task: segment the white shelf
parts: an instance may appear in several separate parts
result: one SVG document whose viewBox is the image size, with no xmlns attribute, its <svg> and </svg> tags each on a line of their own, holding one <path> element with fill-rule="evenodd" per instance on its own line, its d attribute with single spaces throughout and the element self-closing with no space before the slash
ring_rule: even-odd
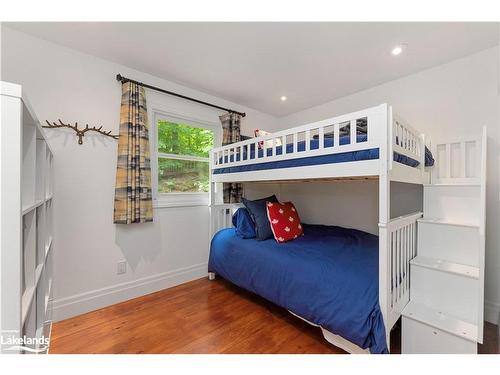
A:
<svg viewBox="0 0 500 375">
<path fill-rule="evenodd" d="M 11 302 L 2 310 L 2 320 L 0 324 L 2 330 L 13 330 L 29 337 L 41 336 L 47 321 L 51 319 L 52 264 L 53 209 L 52 205 L 54 161 L 52 150 L 46 139 L 42 128 L 20 85 L 0 82 L 2 113 L 2 124 L 6 124 L 2 131 L 2 145 L 7 146 L 2 149 L 0 161 L 2 170 L 8 171 L 8 175 L 14 177 L 5 181 L 6 191 L 16 192 L 2 198 L 2 210 L 11 220 L 1 223 L 0 235 L 9 249 L 1 268 L 3 281 L 1 294 Z"/>
<path fill-rule="evenodd" d="M 477 342 L 478 332 L 477 326 L 468 322 L 450 316 L 440 311 L 434 310 L 422 304 L 410 301 L 401 314 L 406 317 L 449 333 L 462 338 L 473 342 Z"/>
<path fill-rule="evenodd" d="M 53 198 L 53 194 L 51 194 L 44 198 L 46 199 L 39 199 L 34 202 L 23 206 L 22 211 L 22 215 L 25 215 L 33 210 L 37 208 L 46 202 L 48 202 L 52 200 Z"/>
<path fill-rule="evenodd" d="M 418 256 L 413 259 L 409 262 L 413 265 L 430 269 L 437 270 L 466 277 L 474 279 L 479 279 L 479 268 L 467 265 L 460 264 L 423 256 Z"/>
<path fill-rule="evenodd" d="M 29 213 L 33 210 L 40 206 L 44 203 L 44 200 L 42 199 L 34 201 L 34 202 L 23 206 L 22 210 L 22 214 L 23 216 Z"/>
<path fill-rule="evenodd" d="M 432 224 L 444 225 L 459 226 L 479 229 L 479 226 L 477 225 L 466 223 L 458 222 L 454 222 L 449 220 L 436 218 L 423 218 L 417 220 L 418 222 Z"/>
</svg>

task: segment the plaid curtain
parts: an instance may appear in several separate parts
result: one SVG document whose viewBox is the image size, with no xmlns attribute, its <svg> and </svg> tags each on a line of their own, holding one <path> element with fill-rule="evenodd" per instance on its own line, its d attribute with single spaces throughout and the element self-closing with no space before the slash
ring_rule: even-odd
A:
<svg viewBox="0 0 500 375">
<path fill-rule="evenodd" d="M 233 113 L 229 113 L 224 115 L 220 116 L 220 120 L 222 125 L 223 134 L 222 146 L 229 144 L 241 141 L 240 130 L 240 124 L 241 116 Z M 241 202 L 242 193 L 243 191 L 242 184 L 238 183 L 223 183 L 223 199 L 224 203 L 237 203 Z"/>
<path fill-rule="evenodd" d="M 120 123 L 114 206 L 114 224 L 125 224 L 149 222 L 153 221 L 151 178 L 148 123 L 145 91 L 143 87 L 131 82 L 122 84 L 122 94 L 120 116 Z"/>
</svg>

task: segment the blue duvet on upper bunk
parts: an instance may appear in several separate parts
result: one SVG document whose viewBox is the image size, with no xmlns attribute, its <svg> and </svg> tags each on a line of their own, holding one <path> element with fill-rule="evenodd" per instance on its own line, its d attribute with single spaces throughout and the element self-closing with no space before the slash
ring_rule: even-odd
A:
<svg viewBox="0 0 500 375">
<path fill-rule="evenodd" d="M 237 285 L 261 296 L 311 322 L 364 348 L 369 348 L 372 353 L 387 353 L 384 324 L 378 301 L 378 237 L 361 231 L 334 226 L 312 225 L 303 224 L 304 236 L 286 243 L 277 243 L 274 238 L 263 241 L 252 239 L 243 239 L 235 234 L 235 228 L 221 230 L 212 238 L 209 262 L 209 272 L 214 272 Z"/>
<path fill-rule="evenodd" d="M 251 164 L 215 169 L 213 173 L 218 174 L 273 169 L 328 164 L 366 160 L 379 159 L 379 148 L 372 148 L 362 150 L 316 156 L 267 162 L 257 159 L 255 164 Z M 411 167 L 417 167 L 420 162 L 405 155 L 394 152 L 394 161 L 404 164 Z M 425 151 L 425 166 L 434 166 L 434 160 L 431 152 L 426 146 Z M 324 147 L 326 148 L 335 146 L 333 137 L 324 137 Z M 339 145 L 350 144 L 350 135 L 339 137 Z M 319 148 L 319 139 L 312 139 L 310 142 L 310 150 L 314 150 Z M 297 149 L 299 153 L 305 151 L 306 141 L 297 142 Z M 288 143 L 285 147 L 285 154 L 293 153 L 293 143 Z M 357 143 L 364 143 L 367 139 L 366 134 L 357 135 Z M 253 143 L 250 148 L 250 157 L 247 159 L 255 159 L 255 147 Z M 276 146 L 276 155 L 281 155 L 283 152 L 283 146 Z M 258 158 L 264 157 L 264 149 L 258 149 Z M 236 161 L 241 161 L 241 155 L 238 151 L 236 155 Z M 268 157 L 272 155 L 272 149 L 268 148 L 266 153 Z M 246 149 L 243 150 L 243 160 L 247 160 Z M 229 161 L 234 162 L 234 156 L 231 155 Z M 223 160 L 228 161 L 228 156 L 225 156 Z"/>
</svg>

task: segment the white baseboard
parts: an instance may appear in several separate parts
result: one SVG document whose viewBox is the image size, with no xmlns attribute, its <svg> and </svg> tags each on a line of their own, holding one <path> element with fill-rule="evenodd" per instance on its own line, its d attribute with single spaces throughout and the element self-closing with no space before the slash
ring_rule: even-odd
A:
<svg viewBox="0 0 500 375">
<path fill-rule="evenodd" d="M 204 263 L 195 265 L 122 283 L 113 286 L 95 290 L 59 299 L 55 299 L 53 303 L 53 320 L 58 321 L 72 317 L 101 308 L 168 288 L 179 285 L 183 283 L 208 276 L 207 263 Z"/>
<path fill-rule="evenodd" d="M 484 312 L 485 320 L 496 325 L 500 324 L 499 320 L 500 318 L 500 303 L 489 301 L 485 301 L 485 308 Z"/>
</svg>

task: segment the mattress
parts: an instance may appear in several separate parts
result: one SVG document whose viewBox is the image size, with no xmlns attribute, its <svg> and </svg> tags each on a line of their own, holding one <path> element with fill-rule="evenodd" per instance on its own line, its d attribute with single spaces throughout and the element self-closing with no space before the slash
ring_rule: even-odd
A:
<svg viewBox="0 0 500 375">
<path fill-rule="evenodd" d="M 378 301 L 378 237 L 361 231 L 333 226 L 311 225 L 303 224 L 304 236 L 290 242 L 279 244 L 273 239 L 258 241 L 254 239 L 243 239 L 237 236 L 234 228 L 225 229 L 216 233 L 212 240 L 209 261 L 209 272 L 214 272 L 233 283 L 266 299 L 321 327 L 350 341 L 363 348 L 369 348 L 372 353 L 387 353 L 384 324 Z"/>
<path fill-rule="evenodd" d="M 363 150 L 299 158 L 266 162 L 263 162 L 257 159 L 255 163 L 238 166 L 234 166 L 214 169 L 213 174 L 219 174 L 234 173 L 263 170 L 287 168 L 326 164 L 330 164 L 347 162 L 378 159 L 379 157 L 379 148 L 369 148 Z M 252 159 L 255 159 L 255 147 L 253 143 L 250 148 L 249 156 L 247 159 L 247 152 L 244 148 L 242 159 L 240 151 L 234 155 L 224 157 L 224 162 L 233 162 L 236 155 L 236 161 Z M 407 156 L 394 152 L 393 160 L 411 167 L 417 167 L 421 162 Z M 293 152 L 293 144 L 289 143 L 285 147 L 281 146 L 276 146 L 276 155 L 282 155 L 284 149 L 286 154 Z M 426 146 L 425 162 L 426 166 L 431 166 L 435 163 L 431 153 Z M 333 137 L 324 137 L 324 147 L 326 148 L 335 146 Z M 310 142 L 310 150 L 314 150 L 319 148 L 319 139 L 312 139 Z M 343 136 L 339 138 L 339 145 L 350 144 L 350 136 Z M 306 141 L 297 142 L 297 151 L 301 152 L 305 151 Z M 357 135 L 357 144 L 366 142 L 367 138 L 366 134 Z M 257 154 L 259 158 L 264 157 L 264 149 L 259 149 Z M 272 156 L 272 149 L 266 149 L 267 156 Z M 218 160 L 222 163 L 222 157 Z"/>
</svg>

